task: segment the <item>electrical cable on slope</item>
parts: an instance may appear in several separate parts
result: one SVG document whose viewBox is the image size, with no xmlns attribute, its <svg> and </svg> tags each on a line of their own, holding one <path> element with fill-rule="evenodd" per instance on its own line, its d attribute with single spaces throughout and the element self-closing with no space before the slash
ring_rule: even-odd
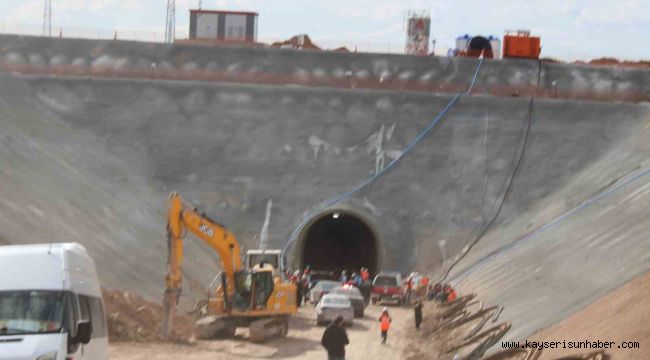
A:
<svg viewBox="0 0 650 360">
<path fill-rule="evenodd" d="M 484 178 L 483 185 L 480 197 L 479 210 L 479 214 L 481 215 L 482 223 L 479 229 L 479 233 L 485 226 L 488 218 L 494 207 L 495 201 L 499 198 L 499 194 L 501 194 L 503 189 L 503 184 L 497 195 L 488 212 L 484 218 L 483 215 L 484 211 L 483 211 L 486 200 L 488 184 L 489 172 L 489 157 L 487 141 L 488 137 L 489 124 L 489 120 L 487 106 L 487 99 L 485 99 L 486 104 L 485 115 L 485 122 L 483 143 L 484 147 L 484 155 L 485 159 L 484 164 Z M 470 240 L 464 242 L 461 249 L 465 248 Z M 443 260 L 441 267 L 443 270 L 445 267 L 446 260 Z M 504 185 L 508 178 L 507 175 L 504 181 Z"/>
<path fill-rule="evenodd" d="M 500 214 L 506 199 L 511 191 L 515 176 L 517 174 L 526 150 L 530 129 L 532 125 L 533 117 L 532 115 L 534 98 L 532 96 L 529 101 L 528 110 L 528 118 L 520 142 L 520 146 L 517 157 L 510 175 L 506 179 L 502 185 L 502 190 L 505 186 L 505 191 L 501 191 L 503 195 L 497 208 L 496 212 L 492 218 L 488 221 L 489 216 L 487 217 L 485 222 L 476 238 L 463 253 L 446 271 L 442 278 L 437 282 L 443 282 L 448 276 L 451 271 L 470 251 L 484 236 L 494 223 Z M 494 208 L 499 197 L 497 197 L 493 203 L 488 214 L 490 214 Z"/>
<path fill-rule="evenodd" d="M 502 253 L 518 246 L 533 238 L 534 235 L 545 231 L 561 223 L 566 219 L 575 214 L 589 207 L 601 199 L 605 198 L 632 183 L 640 179 L 650 175 L 650 168 L 637 173 L 626 180 L 619 182 L 603 191 L 589 198 L 575 207 L 559 215 L 540 227 L 530 232 L 524 236 L 504 246 L 493 251 L 455 277 L 462 280 L 484 265 L 490 260 Z"/>
<path fill-rule="evenodd" d="M 484 141 L 483 146 L 484 144 L 484 154 L 485 158 L 484 167 L 484 180 L 483 185 L 482 192 L 479 205 L 479 214 L 482 215 L 483 213 L 483 208 L 487 191 L 488 180 L 489 174 L 489 163 L 488 142 L 487 142 L 489 126 L 489 118 L 487 109 L 486 105 L 485 114 L 485 122 Z"/>
<path fill-rule="evenodd" d="M 351 196 L 360 190 L 373 183 L 390 170 L 404 157 L 410 153 L 435 126 L 457 101 L 461 96 L 470 94 L 476 82 L 479 71 L 485 58 L 480 57 L 471 82 L 467 92 L 456 94 L 443 109 L 430 123 L 405 149 L 401 154 L 394 159 L 383 169 L 351 190 L 327 201 L 318 206 L 306 214 L 301 222 L 293 232 L 290 238 L 282 251 L 282 257 L 283 265 L 286 265 L 286 254 L 288 250 L 295 242 L 298 234 L 312 217 L 319 212 Z"/>
<path fill-rule="evenodd" d="M 496 214 L 485 228 L 485 223 L 477 238 L 472 243 L 469 247 L 450 267 L 439 282 L 441 282 L 445 280 L 453 268 L 460 262 L 473 247 L 485 234 L 495 221 L 499 214 L 512 185 L 512 182 L 521 162 L 525 151 L 529 131 L 532 124 L 532 109 L 534 96 L 530 98 L 529 107 L 529 116 L 523 146 L 519 158 L 513 171 L 512 176 L 508 182 L 508 186 L 499 206 Z M 537 92 L 539 92 L 541 81 L 541 67 L 542 63 L 539 59 L 537 62 Z M 480 209 L 482 214 L 482 203 L 484 196 L 485 198 L 487 188 L 485 186 L 481 199 L 481 205 Z M 494 205 L 499 197 L 497 195 L 488 215 L 492 212 Z M 487 142 L 487 123 L 486 125 L 486 140 Z M 487 168 L 486 170 L 486 185 L 487 183 Z M 487 165 L 487 153 L 486 155 L 486 167 Z M 507 183 L 504 180 L 504 185 Z M 487 145 L 486 147 L 486 153 L 487 151 Z"/>
</svg>

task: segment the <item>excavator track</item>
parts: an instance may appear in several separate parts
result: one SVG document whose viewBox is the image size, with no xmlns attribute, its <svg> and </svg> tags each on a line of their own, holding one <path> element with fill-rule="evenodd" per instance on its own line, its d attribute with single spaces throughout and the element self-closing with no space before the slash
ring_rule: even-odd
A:
<svg viewBox="0 0 650 360">
<path fill-rule="evenodd" d="M 285 337 L 288 335 L 289 327 L 289 316 L 276 316 L 257 320 L 250 323 L 249 328 L 250 335 L 249 336 L 250 340 L 254 342 L 263 342 L 273 337 Z"/>
<path fill-rule="evenodd" d="M 205 340 L 223 338 L 229 338 L 234 336 L 236 331 L 237 326 L 235 321 L 229 317 L 217 316 L 207 316 L 197 320 L 194 326 L 194 331 L 197 338 Z"/>
</svg>

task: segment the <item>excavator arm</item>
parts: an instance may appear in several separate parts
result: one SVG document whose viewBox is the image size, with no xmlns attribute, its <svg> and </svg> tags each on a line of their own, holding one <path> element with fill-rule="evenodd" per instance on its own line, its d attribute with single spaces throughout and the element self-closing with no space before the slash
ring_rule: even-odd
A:
<svg viewBox="0 0 650 360">
<path fill-rule="evenodd" d="M 173 320 L 182 289 L 182 278 L 183 244 L 185 234 L 188 230 L 193 233 L 218 253 L 221 260 L 221 267 L 225 278 L 224 295 L 226 299 L 234 292 L 234 273 L 242 269 L 242 265 L 240 257 L 240 248 L 236 238 L 226 227 L 210 219 L 206 216 L 198 213 L 196 209 L 184 202 L 178 193 L 171 193 L 169 200 L 167 231 L 168 239 L 168 270 L 166 278 L 166 286 L 163 301 L 163 316 L 162 334 L 163 338 L 167 338 L 173 326 Z"/>
</svg>

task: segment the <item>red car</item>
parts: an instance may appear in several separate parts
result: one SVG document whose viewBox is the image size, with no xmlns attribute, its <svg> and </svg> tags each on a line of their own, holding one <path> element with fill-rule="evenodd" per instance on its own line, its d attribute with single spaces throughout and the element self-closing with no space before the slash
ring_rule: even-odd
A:
<svg viewBox="0 0 650 360">
<path fill-rule="evenodd" d="M 404 303 L 406 298 L 406 289 L 403 283 L 401 274 L 395 273 L 381 272 L 374 279 L 372 285 L 371 301 L 374 304 L 387 301 L 400 305 Z"/>
</svg>

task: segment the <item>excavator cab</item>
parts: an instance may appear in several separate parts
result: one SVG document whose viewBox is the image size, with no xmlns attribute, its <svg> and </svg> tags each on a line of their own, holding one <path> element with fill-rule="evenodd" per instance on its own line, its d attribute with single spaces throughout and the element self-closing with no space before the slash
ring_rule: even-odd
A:
<svg viewBox="0 0 650 360">
<path fill-rule="evenodd" d="M 267 303 L 269 298 L 272 294 L 274 289 L 274 281 L 272 271 L 242 270 L 235 273 L 235 292 L 233 296 L 233 309 L 240 311 L 266 309 Z"/>
<path fill-rule="evenodd" d="M 282 252 L 281 250 L 266 250 L 252 249 L 247 251 L 246 256 L 246 267 L 250 269 L 262 267 L 271 266 L 276 277 L 280 277 L 281 266 Z"/>
</svg>

